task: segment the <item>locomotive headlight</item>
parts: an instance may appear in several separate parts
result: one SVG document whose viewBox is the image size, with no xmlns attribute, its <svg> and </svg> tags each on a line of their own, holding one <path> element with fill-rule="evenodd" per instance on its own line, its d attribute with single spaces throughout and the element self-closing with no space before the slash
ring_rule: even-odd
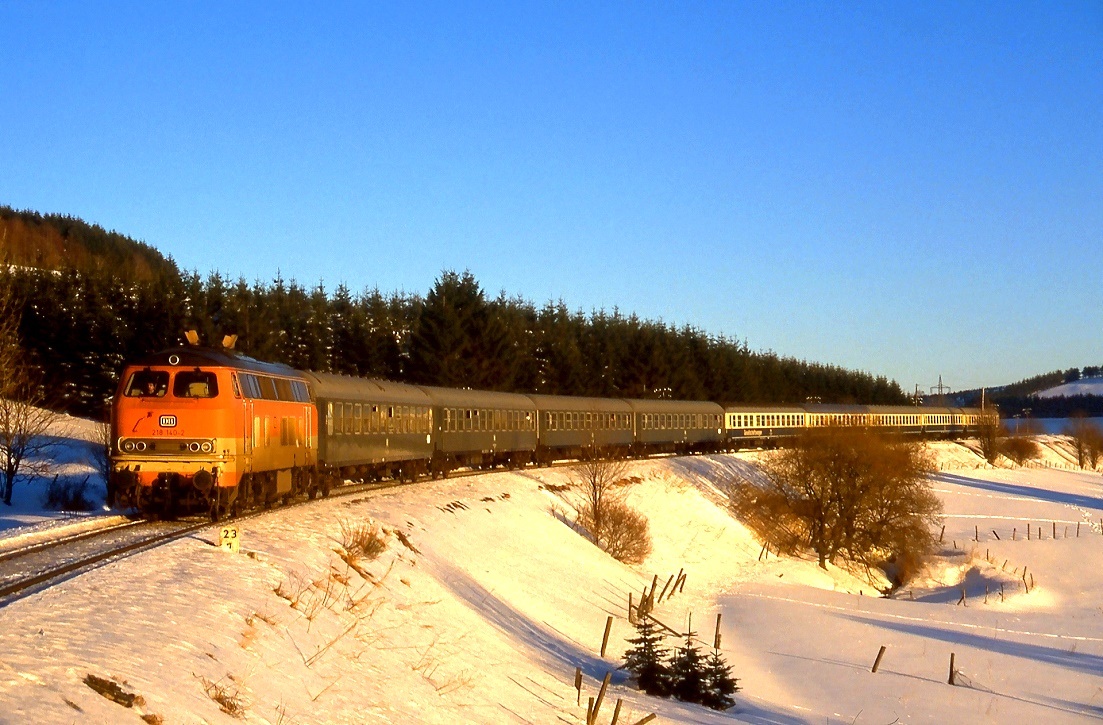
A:
<svg viewBox="0 0 1103 725">
<path fill-rule="evenodd" d="M 199 442 L 192 442 L 188 443 L 187 447 L 190 452 L 194 453 L 199 452 L 200 448 Z"/>
<path fill-rule="evenodd" d="M 213 451 L 214 447 L 213 443 L 210 441 L 204 441 L 201 445 L 201 451 L 204 453 L 210 453 Z"/>
<path fill-rule="evenodd" d="M 121 445 L 123 452 L 133 452 L 135 449 L 135 442 L 131 440 L 124 440 Z"/>
<path fill-rule="evenodd" d="M 134 449 L 140 452 L 145 451 L 147 447 L 147 443 L 144 441 L 138 441 L 133 443 Z"/>
</svg>

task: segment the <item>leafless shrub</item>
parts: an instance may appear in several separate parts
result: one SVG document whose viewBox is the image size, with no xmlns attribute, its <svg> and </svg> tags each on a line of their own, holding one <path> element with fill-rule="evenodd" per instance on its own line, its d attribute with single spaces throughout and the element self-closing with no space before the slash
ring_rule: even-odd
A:
<svg viewBox="0 0 1103 725">
<path fill-rule="evenodd" d="M 86 495 L 90 477 L 85 476 L 80 480 L 68 477 L 62 478 L 56 474 L 47 487 L 44 504 L 48 508 L 63 511 L 91 511 L 94 507 Z"/>
<path fill-rule="evenodd" d="M 1004 454 L 1017 465 L 1021 466 L 1031 460 L 1037 459 L 1040 455 L 1040 447 L 1027 433 L 1016 433 L 1003 440 L 1001 448 Z"/>
<path fill-rule="evenodd" d="M 759 488 L 747 483 L 737 483 L 730 488 L 734 511 L 767 542 L 785 552 L 811 548 L 823 567 L 839 558 L 859 565 L 890 567 L 898 577 L 904 571 L 912 573 L 935 544 L 932 529 L 940 513 L 940 503 L 926 480 L 933 466 L 917 444 L 877 435 L 868 429 L 831 427 L 809 431 L 763 464 L 764 481 Z"/>
<path fill-rule="evenodd" d="M 606 552 L 621 562 L 632 564 L 642 563 L 651 553 L 652 547 L 648 519 L 642 514 L 634 510 L 621 500 L 614 500 L 607 503 L 604 513 L 605 523 L 604 542 L 603 547 Z"/>
<path fill-rule="evenodd" d="M 149 725 L 163 725 L 164 721 L 163 717 L 160 714 L 153 713 L 142 714 L 141 719 Z"/>
<path fill-rule="evenodd" d="M 114 506 L 114 488 L 111 482 L 111 450 L 112 446 L 111 427 L 109 421 L 100 421 L 95 424 L 91 446 L 91 462 L 105 483 L 107 494 L 107 506 Z"/>
<path fill-rule="evenodd" d="M 219 705 L 221 711 L 233 717 L 241 719 L 245 716 L 247 708 L 242 699 L 239 689 L 235 686 L 218 681 L 213 681 L 201 676 L 199 678 L 208 696 Z"/>
</svg>

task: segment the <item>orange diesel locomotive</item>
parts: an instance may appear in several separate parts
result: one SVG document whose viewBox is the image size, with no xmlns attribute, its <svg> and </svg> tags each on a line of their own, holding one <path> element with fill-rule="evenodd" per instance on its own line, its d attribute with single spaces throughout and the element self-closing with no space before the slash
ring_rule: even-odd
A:
<svg viewBox="0 0 1103 725">
<path fill-rule="evenodd" d="M 191 512 L 208 513 L 213 519 L 257 505 L 270 505 L 278 499 L 305 493 L 314 498 L 328 483 L 317 471 L 318 423 L 310 382 L 291 367 L 257 361 L 231 351 L 234 338 L 226 338 L 223 351 L 194 346 L 165 350 L 124 368 L 112 412 L 113 493 L 118 504 L 168 516 Z"/>
</svg>

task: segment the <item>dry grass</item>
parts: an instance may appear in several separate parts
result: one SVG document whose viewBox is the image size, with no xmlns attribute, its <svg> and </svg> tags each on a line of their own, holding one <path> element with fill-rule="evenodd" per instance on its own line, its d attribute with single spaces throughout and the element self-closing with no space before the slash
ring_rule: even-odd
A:
<svg viewBox="0 0 1103 725">
<path fill-rule="evenodd" d="M 373 561 L 387 549 L 387 534 L 376 523 L 352 522 L 346 519 L 340 522 L 340 544 L 344 552 L 343 558 L 351 565 L 358 563 L 362 560 Z"/>
<path fill-rule="evenodd" d="M 237 687 L 229 684 L 224 684 L 220 681 L 212 681 L 200 675 L 199 679 L 209 697 L 218 704 L 221 711 L 233 717 L 241 719 L 245 716 L 247 708 Z"/>
</svg>

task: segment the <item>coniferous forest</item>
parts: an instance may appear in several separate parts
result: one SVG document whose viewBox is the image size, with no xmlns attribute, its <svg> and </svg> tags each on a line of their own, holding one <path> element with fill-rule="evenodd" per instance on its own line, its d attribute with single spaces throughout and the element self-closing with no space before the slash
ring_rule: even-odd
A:
<svg viewBox="0 0 1103 725">
<path fill-rule="evenodd" d="M 149 246 L 77 220 L 0 208 L 0 251 L 7 257 L 0 274 L 15 298 L 22 346 L 40 371 L 45 394 L 57 410 L 93 417 L 103 416 L 124 362 L 183 342 L 183 332 L 196 328 L 203 342 L 217 346 L 224 335 L 238 334 L 236 349 L 257 359 L 286 363 L 294 368 L 444 386 L 523 392 L 618 397 L 659 397 L 757 403 L 799 403 L 813 397 L 825 402 L 900 404 L 907 401 L 898 384 L 872 374 L 753 351 L 744 342 L 620 313 L 571 311 L 562 301 L 537 305 L 521 298 L 488 296 L 471 273 L 443 272 L 425 296 L 311 287 L 279 278 L 269 282 L 230 280 L 218 274 L 179 273 L 174 263 Z M 18 224 L 41 239 L 37 246 L 11 230 Z M 53 251 L 81 249 L 61 256 L 79 263 L 59 263 Z"/>
</svg>

